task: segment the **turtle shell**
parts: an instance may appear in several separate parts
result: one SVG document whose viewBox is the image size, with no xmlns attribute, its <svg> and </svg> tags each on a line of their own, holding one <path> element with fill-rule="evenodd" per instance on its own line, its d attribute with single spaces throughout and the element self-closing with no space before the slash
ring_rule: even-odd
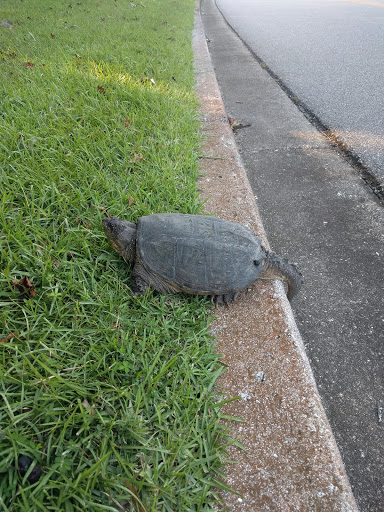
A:
<svg viewBox="0 0 384 512">
<path fill-rule="evenodd" d="M 262 269 L 262 262 L 266 256 L 259 238 L 248 228 L 242 225 L 210 216 L 179 214 L 156 214 L 139 218 L 138 224 L 137 245 L 140 260 L 148 272 L 187 293 L 212 294 L 218 295 L 240 291 L 256 281 Z"/>
</svg>

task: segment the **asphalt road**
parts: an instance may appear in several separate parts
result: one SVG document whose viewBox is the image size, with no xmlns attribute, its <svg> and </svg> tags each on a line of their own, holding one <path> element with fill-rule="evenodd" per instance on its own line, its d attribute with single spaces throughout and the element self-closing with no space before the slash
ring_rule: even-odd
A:
<svg viewBox="0 0 384 512">
<path fill-rule="evenodd" d="M 297 262 L 304 275 L 304 287 L 292 304 L 296 318 L 326 411 L 347 470 L 356 499 L 362 512 L 384 512 L 384 376 L 384 203 L 377 198 L 350 164 L 309 121 L 229 27 L 215 7 L 214 0 L 202 0 L 202 16 L 212 60 L 227 112 L 240 126 L 236 131 L 236 141 L 257 201 L 272 250 Z M 239 23 L 240 5 L 246 4 L 245 0 L 233 2 Z M 263 4 L 267 10 L 281 2 L 270 0 Z M 248 7 L 263 5 L 257 0 L 248 1 Z M 285 46 L 285 54 L 288 61 L 289 47 Z M 325 6 L 338 4 L 324 0 Z M 249 14 L 243 18 L 250 24 Z M 297 4 L 292 0 L 286 4 Z"/>
<path fill-rule="evenodd" d="M 384 1 L 343 0 L 217 0 L 217 5 L 229 23 L 252 50 L 282 81 L 305 106 L 313 114 L 344 143 L 372 174 L 384 185 L 384 95 L 383 91 L 384 69 Z"/>
</svg>

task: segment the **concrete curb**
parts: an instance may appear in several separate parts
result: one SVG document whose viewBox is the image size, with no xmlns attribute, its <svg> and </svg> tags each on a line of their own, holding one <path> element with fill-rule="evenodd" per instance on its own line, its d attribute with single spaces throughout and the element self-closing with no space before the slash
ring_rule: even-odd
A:
<svg viewBox="0 0 384 512">
<path fill-rule="evenodd" d="M 278 282 L 260 281 L 240 296 L 232 306 L 218 308 L 213 328 L 219 353 L 223 354 L 222 362 L 229 367 L 219 383 L 227 398 L 242 397 L 225 407 L 226 414 L 244 418 L 244 423 L 232 422 L 230 427 L 246 450 L 230 447 L 230 458 L 238 462 L 226 467 L 227 484 L 242 495 L 222 493 L 224 509 L 234 511 L 330 511 L 345 512 L 358 510 L 330 427 L 322 406 L 305 350 L 282 285 Z M 211 62 L 201 21 L 200 1 L 196 0 L 193 41 L 198 96 L 200 101 L 205 142 L 203 148 L 204 157 L 201 170 L 204 175 L 199 182 L 201 198 L 205 200 L 206 212 L 247 225 L 268 245 L 258 210 L 230 128 Z"/>
</svg>

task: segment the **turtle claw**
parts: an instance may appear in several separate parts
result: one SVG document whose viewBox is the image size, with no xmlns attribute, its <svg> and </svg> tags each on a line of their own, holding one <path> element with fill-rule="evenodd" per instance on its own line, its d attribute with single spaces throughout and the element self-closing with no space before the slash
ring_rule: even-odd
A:
<svg viewBox="0 0 384 512">
<path fill-rule="evenodd" d="M 145 295 L 145 294 L 149 287 L 148 283 L 138 275 L 135 275 L 132 281 L 132 288 L 131 286 L 132 292 L 132 296 L 134 296 Z"/>
<path fill-rule="evenodd" d="M 231 302 L 235 300 L 238 294 L 238 292 L 234 292 L 236 293 L 231 293 L 219 295 L 212 295 L 211 297 L 211 301 L 215 306 L 224 304 L 227 305 Z"/>
</svg>

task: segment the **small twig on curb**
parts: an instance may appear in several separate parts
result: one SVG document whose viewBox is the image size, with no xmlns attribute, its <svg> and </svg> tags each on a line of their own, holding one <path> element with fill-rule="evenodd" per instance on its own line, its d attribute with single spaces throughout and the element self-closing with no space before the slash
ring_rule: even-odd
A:
<svg viewBox="0 0 384 512">
<path fill-rule="evenodd" d="M 206 155 L 202 155 L 201 158 L 203 159 L 220 160 L 226 160 L 226 158 L 224 157 L 217 157 Z"/>
</svg>

